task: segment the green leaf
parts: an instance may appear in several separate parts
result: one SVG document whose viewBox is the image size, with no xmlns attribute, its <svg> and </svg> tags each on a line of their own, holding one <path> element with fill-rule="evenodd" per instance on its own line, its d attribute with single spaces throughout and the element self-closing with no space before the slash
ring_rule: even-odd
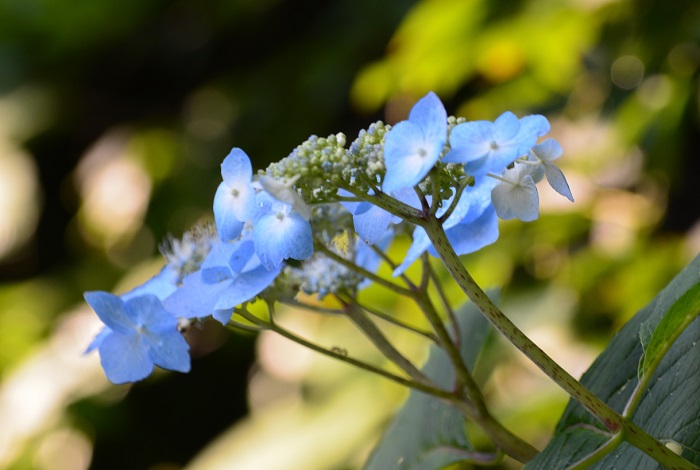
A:
<svg viewBox="0 0 700 470">
<path fill-rule="evenodd" d="M 407 469 L 418 470 L 434 470 L 449 464 L 468 459 L 474 450 L 465 433 L 465 419 L 459 411 L 434 397 L 418 391 L 411 391 L 409 398 L 388 427 L 382 439 L 371 455 L 365 466 L 365 470 Z M 472 303 L 467 303 L 456 313 L 461 337 L 461 354 L 467 366 L 471 371 L 492 328 Z M 443 350 L 433 346 L 428 360 L 422 370 L 432 380 L 438 385 L 449 390 L 454 386 L 455 378 L 453 367 L 447 355 Z"/>
<path fill-rule="evenodd" d="M 654 331 L 644 352 L 641 370 L 642 377 L 653 371 L 660 360 L 678 337 L 685 329 L 700 313 L 700 283 L 697 283 L 677 300 L 663 317 Z"/>
<path fill-rule="evenodd" d="M 630 400 L 642 393 L 631 417 L 632 421 L 662 442 L 675 443 L 682 449 L 682 456 L 695 464 L 700 463 L 700 320 L 686 318 L 697 305 L 698 287 L 700 280 L 700 256 L 698 256 L 648 305 L 634 316 L 619 332 L 582 378 L 581 382 L 618 412 L 622 413 Z M 605 430 L 582 406 L 572 400 L 566 408 L 550 444 L 525 467 L 529 470 L 538 469 L 548 470 L 567 468 L 598 449 L 610 439 Z M 661 465 L 633 446 L 623 442 L 589 468 L 602 469 L 660 469 Z M 656 369 L 644 367 L 651 375 L 645 389 L 635 392 L 639 383 L 638 368 L 645 349 L 649 358 L 658 353 Z"/>
</svg>

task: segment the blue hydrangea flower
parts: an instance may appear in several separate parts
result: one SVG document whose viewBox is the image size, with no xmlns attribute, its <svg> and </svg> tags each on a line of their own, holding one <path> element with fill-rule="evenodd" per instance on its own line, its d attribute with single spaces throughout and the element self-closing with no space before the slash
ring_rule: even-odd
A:
<svg viewBox="0 0 700 470">
<path fill-rule="evenodd" d="M 115 295 L 105 292 L 85 292 L 84 298 L 106 326 L 91 344 L 88 350 L 98 349 L 102 366 L 108 379 L 115 384 L 139 381 L 150 375 L 155 365 L 171 370 L 186 372 L 190 370 L 189 346 L 177 328 L 179 322 L 171 313 L 165 310 L 157 296 L 151 294 L 137 295 L 125 300 Z"/>
<path fill-rule="evenodd" d="M 256 209 L 255 202 L 255 191 L 251 183 L 252 179 L 252 166 L 249 158 L 240 148 L 233 148 L 221 165 L 221 172 L 223 179 L 216 192 L 213 207 L 216 224 L 220 239 L 225 242 L 235 239 L 240 235 L 245 222 L 253 218 Z"/>
<path fill-rule="evenodd" d="M 153 295 L 162 300 L 174 292 L 177 288 L 179 273 L 173 266 L 168 264 L 161 269 L 161 271 L 143 284 L 120 296 L 123 300 L 127 300 L 144 295 Z"/>
<path fill-rule="evenodd" d="M 184 278 L 183 285 L 163 301 L 166 308 L 183 318 L 203 318 L 211 315 L 225 325 L 230 319 L 233 308 L 252 299 L 272 283 L 282 269 L 278 265 L 276 269 L 268 270 L 263 266 L 255 253 L 254 242 L 248 238 L 230 243 L 216 243 L 199 270 Z"/>
<path fill-rule="evenodd" d="M 341 203 L 347 210 L 353 214 L 353 222 L 355 230 L 361 239 L 368 245 L 373 245 L 385 235 L 391 223 L 395 224 L 400 223 L 402 219 L 366 201 L 361 202 L 343 202 Z M 415 208 L 420 208 L 420 201 L 414 190 L 410 188 L 405 188 L 393 192 L 389 195 Z M 337 193 L 341 196 L 345 196 L 350 197 L 352 194 L 342 189 Z"/>
<path fill-rule="evenodd" d="M 563 173 L 553 162 L 561 156 L 563 149 L 557 141 L 553 139 L 548 139 L 543 142 L 535 146 L 531 149 L 531 153 L 542 162 L 548 182 L 553 189 L 568 199 L 572 202 L 574 201 L 572 194 L 567 181 Z"/>
<path fill-rule="evenodd" d="M 447 126 L 447 115 L 444 107 L 439 98 L 431 91 L 415 104 L 410 113 L 408 120 L 399 123 L 392 127 L 385 137 L 384 156 L 386 171 L 382 187 L 383 191 L 387 193 L 404 188 L 411 188 L 420 182 L 428 173 L 438 159 L 446 142 Z"/>
<path fill-rule="evenodd" d="M 458 255 L 472 253 L 496 241 L 499 235 L 497 218 L 491 202 L 491 190 L 498 182 L 491 178 L 479 178 L 474 186 L 466 187 L 454 210 L 443 224 L 448 239 Z M 431 255 L 437 257 L 438 255 L 424 229 L 416 226 L 413 233 L 413 240 L 401 265 L 394 270 L 393 276 L 400 275 L 428 249 Z M 440 217 L 450 205 L 452 198 L 444 202 L 436 215 Z"/>
<path fill-rule="evenodd" d="M 278 269 L 285 259 L 304 260 L 310 258 L 313 253 L 313 243 L 312 230 L 309 221 L 293 210 L 293 206 L 275 199 L 265 192 L 261 192 L 256 196 L 259 208 L 254 220 L 254 235 L 255 250 L 262 264 L 269 270 Z"/>
<path fill-rule="evenodd" d="M 501 182 L 493 189 L 491 194 L 494 207 L 498 216 L 502 219 L 508 219 L 517 218 L 523 221 L 532 221 L 537 219 L 539 215 L 539 198 L 535 183 L 531 174 L 533 170 L 531 165 L 521 164 L 517 164 L 512 168 L 506 170 L 503 174 Z"/>
<path fill-rule="evenodd" d="M 542 115 L 533 115 L 518 119 L 512 112 L 505 112 L 492 123 L 488 121 L 474 121 L 459 124 L 453 128 L 450 134 L 450 143 L 451 149 L 442 160 L 448 163 L 464 163 L 466 172 L 474 176 L 479 176 L 491 172 L 499 174 L 509 165 L 518 158 L 528 153 L 539 137 L 547 133 L 550 127 L 548 121 Z"/>
</svg>

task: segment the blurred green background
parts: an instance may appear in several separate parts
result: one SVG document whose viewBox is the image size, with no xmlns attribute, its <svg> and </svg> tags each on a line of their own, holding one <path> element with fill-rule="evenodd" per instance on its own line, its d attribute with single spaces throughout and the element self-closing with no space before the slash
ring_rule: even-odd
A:
<svg viewBox="0 0 700 470">
<path fill-rule="evenodd" d="M 618 328 L 700 250 L 700 3 L 689 0 L 525 0 L 321 1 L 243 0 L 181 1 L 0 0 L 0 469 L 352 469 L 360 467 L 387 420 L 406 394 L 396 386 L 324 359 L 270 336 L 231 335 L 213 324 L 191 333 L 193 372 L 187 375 L 160 373 L 131 387 L 107 384 L 95 355 L 80 355 L 100 326 L 81 298 L 85 290 L 127 290 L 159 269 L 158 244 L 170 234 L 178 236 L 201 217 L 211 217 L 211 199 L 220 180 L 219 164 L 233 145 L 245 149 L 259 169 L 281 158 L 309 136 L 343 132 L 351 138 L 377 118 L 391 123 L 404 119 L 411 105 L 429 90 L 437 91 L 451 115 L 492 120 L 504 111 L 546 114 L 565 152 L 560 162 L 576 200 L 573 205 L 544 187 L 540 188 L 542 215 L 535 223 L 504 222 L 498 243 L 464 259 L 482 285 L 503 287 L 503 308 L 530 335 L 571 372 L 580 376 Z M 484 358 L 485 388 L 496 415 L 537 446 L 545 443 L 567 398 L 510 348 L 495 341 Z M 281 315 L 301 333 L 375 362 L 380 360 L 342 320 L 288 310 Z M 421 320 L 410 305 L 371 289 L 371 301 L 415 321 Z M 419 362 L 426 349 L 396 331 L 392 337 Z M 459 292 L 448 282 L 455 303 L 461 302 Z M 405 239 L 392 252 L 400 255 Z"/>
</svg>

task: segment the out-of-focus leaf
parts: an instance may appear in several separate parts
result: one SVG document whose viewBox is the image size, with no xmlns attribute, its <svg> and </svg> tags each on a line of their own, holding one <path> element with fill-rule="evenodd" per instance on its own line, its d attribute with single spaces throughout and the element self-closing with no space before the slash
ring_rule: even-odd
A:
<svg viewBox="0 0 700 470">
<path fill-rule="evenodd" d="M 387 429 L 382 439 L 366 463 L 365 470 L 405 469 L 420 470 L 418 469 L 432 470 L 469 458 L 469 453 L 474 450 L 465 433 L 465 419 L 458 410 L 431 396 L 419 391 L 412 391 L 407 401 Z M 472 303 L 467 303 L 457 313 L 461 342 L 461 355 L 471 371 L 492 328 Z M 443 350 L 432 346 L 429 359 L 423 369 L 426 375 L 438 385 L 446 389 L 452 388 L 455 378 L 453 367 L 447 355 Z"/>
<path fill-rule="evenodd" d="M 682 456 L 695 464 L 700 464 L 700 401 L 697 396 L 700 385 L 700 323 L 696 318 L 677 338 L 658 365 L 631 418 L 636 424 L 661 441 L 678 444 L 682 450 Z M 660 325 L 657 341 L 652 333 L 647 350 L 656 342 L 669 337 L 666 332 L 676 320 L 664 320 L 670 315 L 674 317 L 681 314 L 673 311 L 683 309 L 679 302 L 696 302 L 697 286 L 700 279 L 700 256 L 698 256 L 648 305 L 634 316 L 613 339 L 607 348 L 582 377 L 581 382 L 618 412 L 622 412 L 633 393 L 638 382 L 638 364 L 643 353 L 643 346 L 639 339 L 641 331 L 658 330 L 651 325 Z M 550 444 L 532 461 L 527 464 L 526 469 L 555 469 L 566 468 L 597 449 L 608 440 L 601 425 L 582 407 L 572 400 L 567 407 Z M 646 469 L 659 469 L 660 465 L 640 450 L 626 443 L 622 443 L 590 468 L 605 469 L 623 468 Z M 654 348 L 661 353 L 665 350 Z"/>
</svg>

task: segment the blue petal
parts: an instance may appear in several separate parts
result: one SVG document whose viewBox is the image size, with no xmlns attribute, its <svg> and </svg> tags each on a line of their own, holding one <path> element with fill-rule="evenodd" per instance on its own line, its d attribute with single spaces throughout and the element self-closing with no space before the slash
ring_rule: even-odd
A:
<svg viewBox="0 0 700 470">
<path fill-rule="evenodd" d="M 223 180 L 230 186 L 235 186 L 241 183 L 249 183 L 252 178 L 252 166 L 249 158 L 245 152 L 239 148 L 233 148 L 221 164 L 221 172 Z"/>
<path fill-rule="evenodd" d="M 555 160 L 559 158 L 563 152 L 561 145 L 554 139 L 548 139 L 543 142 L 539 144 L 532 147 L 532 152 L 541 160 L 550 162 Z"/>
<path fill-rule="evenodd" d="M 493 124 L 488 121 L 474 121 L 470 122 L 462 123 L 454 127 L 450 133 L 450 139 L 451 150 L 443 158 L 443 162 L 450 163 L 465 163 L 477 160 L 486 156 L 491 150 L 491 143 L 494 139 L 493 132 Z"/>
<path fill-rule="evenodd" d="M 140 336 L 135 334 L 125 335 L 113 332 L 113 334 L 106 336 L 101 343 L 98 348 L 100 355 L 100 360 L 106 376 L 113 383 L 118 384 L 137 381 L 145 378 L 153 371 L 153 363 L 149 357 L 148 353 L 141 340 Z"/>
<path fill-rule="evenodd" d="M 202 281 L 208 284 L 212 284 L 221 282 L 232 277 L 232 273 L 229 264 L 231 258 L 233 254 L 237 249 L 240 243 L 238 240 L 231 243 L 224 243 L 222 242 L 214 243 L 206 258 L 202 263 L 200 268 Z"/>
<path fill-rule="evenodd" d="M 431 244 L 430 240 L 424 229 L 420 227 L 415 227 L 413 234 L 413 241 L 406 254 L 402 263 L 392 272 L 393 277 L 403 274 L 422 254 Z"/>
<path fill-rule="evenodd" d="M 236 217 L 236 212 L 234 208 L 236 204 L 236 200 L 231 194 L 229 186 L 222 182 L 219 186 L 215 195 L 213 209 L 217 229 L 220 239 L 225 242 L 236 239 L 241 233 L 245 222 Z"/>
<path fill-rule="evenodd" d="M 438 97 L 432 91 L 416 103 L 409 114 L 409 120 L 396 124 L 385 137 L 384 156 L 386 168 L 386 173 L 381 190 L 387 193 L 403 188 L 410 188 L 419 183 L 428 173 L 438 159 L 446 142 L 447 126 L 447 117 L 445 109 Z"/>
<path fill-rule="evenodd" d="M 129 334 L 135 330 L 134 320 L 124 308 L 124 301 L 117 296 L 110 293 L 100 291 L 84 292 L 84 297 L 86 301 L 93 309 L 103 323 L 116 333 Z"/>
<path fill-rule="evenodd" d="M 539 199 L 536 187 L 532 178 L 530 175 L 525 174 L 524 177 L 520 178 L 517 184 L 502 183 L 496 186 L 492 191 L 492 200 L 498 217 L 505 220 L 515 218 L 519 219 L 526 222 L 536 220 L 539 215 Z"/>
<path fill-rule="evenodd" d="M 175 292 L 163 301 L 164 308 L 173 313 L 176 317 L 187 318 L 203 318 L 211 315 L 221 293 L 230 285 L 231 281 L 227 280 L 219 283 L 209 283 L 202 280 L 201 273 L 198 271 L 189 275 L 183 279 L 183 285 Z"/>
<path fill-rule="evenodd" d="M 560 194 L 568 199 L 572 202 L 574 202 L 572 194 L 567 181 L 562 171 L 552 163 L 548 162 L 545 162 L 545 171 L 547 179 L 551 187 Z"/>
<path fill-rule="evenodd" d="M 371 207 L 367 210 L 353 217 L 354 227 L 357 233 L 366 244 L 372 245 L 385 234 L 392 220 L 392 214 L 374 205 L 370 204 Z"/>
<path fill-rule="evenodd" d="M 177 328 L 159 332 L 159 334 L 149 334 L 144 337 L 144 342 L 147 344 L 149 357 L 152 362 L 162 368 L 182 372 L 189 372 L 190 368 L 190 364 L 189 345 Z"/>
<path fill-rule="evenodd" d="M 157 331 L 177 328 L 177 320 L 174 315 L 164 309 L 160 300 L 155 295 L 143 295 L 128 300 L 125 304 L 125 309 L 136 321 L 140 328 L 145 328 L 152 331 Z"/>
<path fill-rule="evenodd" d="M 515 137 L 520 129 L 521 125 L 519 120 L 511 111 L 507 111 L 502 114 L 494 121 L 493 132 L 494 140 L 498 143 L 507 142 Z"/>
<path fill-rule="evenodd" d="M 519 134 L 526 135 L 534 135 L 535 139 L 548 133 L 551 126 L 547 119 L 541 115 L 529 115 L 520 119 L 520 130 Z"/>
<path fill-rule="evenodd" d="M 499 237 L 498 222 L 494 207 L 489 206 L 480 216 L 471 222 L 458 224 L 446 231 L 447 237 L 456 253 L 462 255 L 474 252 L 482 248 L 495 242 Z M 437 256 L 437 253 L 431 245 L 430 251 L 433 256 Z"/>
<path fill-rule="evenodd" d="M 161 300 L 173 293 L 177 289 L 178 273 L 171 266 L 167 265 L 162 268 L 160 272 L 143 284 L 120 296 L 122 300 L 126 301 L 135 297 L 149 294 L 154 295 Z"/>
<path fill-rule="evenodd" d="M 100 332 L 93 340 L 90 344 L 85 351 L 85 354 L 89 353 L 95 349 L 99 347 L 99 346 L 106 336 L 113 334 L 112 330 L 105 326 Z"/>
<path fill-rule="evenodd" d="M 281 266 L 276 269 L 268 271 L 264 266 L 259 266 L 258 268 L 242 274 L 238 275 L 228 288 L 222 291 L 214 308 L 215 311 L 222 310 L 231 309 L 243 303 L 251 300 L 272 283 L 281 270 Z"/>
<path fill-rule="evenodd" d="M 428 142 L 433 142 L 438 154 L 442 151 L 446 141 L 447 127 L 447 114 L 443 104 L 434 92 L 429 92 L 414 105 L 409 115 L 409 121 L 416 124 L 421 128 L 424 139 Z"/>
<path fill-rule="evenodd" d="M 409 121 L 404 121 L 395 125 L 386 136 L 385 140 L 384 153 L 386 172 L 382 186 L 382 190 L 387 193 L 400 189 L 412 187 L 419 183 L 432 167 L 439 156 L 432 147 L 432 143 L 426 141 L 419 126 Z"/>
<path fill-rule="evenodd" d="M 311 225 L 298 214 L 278 206 L 276 208 L 257 218 L 254 227 L 254 240 L 256 252 L 262 263 L 268 270 L 277 269 L 285 259 L 292 258 L 298 260 L 308 259 L 313 253 L 313 243 Z"/>
<path fill-rule="evenodd" d="M 255 246 L 253 240 L 246 240 L 241 242 L 235 251 L 231 255 L 228 262 L 232 272 L 236 273 L 240 273 L 253 262 L 259 264 L 257 260 L 252 260 L 253 257 L 258 258 L 255 255 Z"/>
</svg>

